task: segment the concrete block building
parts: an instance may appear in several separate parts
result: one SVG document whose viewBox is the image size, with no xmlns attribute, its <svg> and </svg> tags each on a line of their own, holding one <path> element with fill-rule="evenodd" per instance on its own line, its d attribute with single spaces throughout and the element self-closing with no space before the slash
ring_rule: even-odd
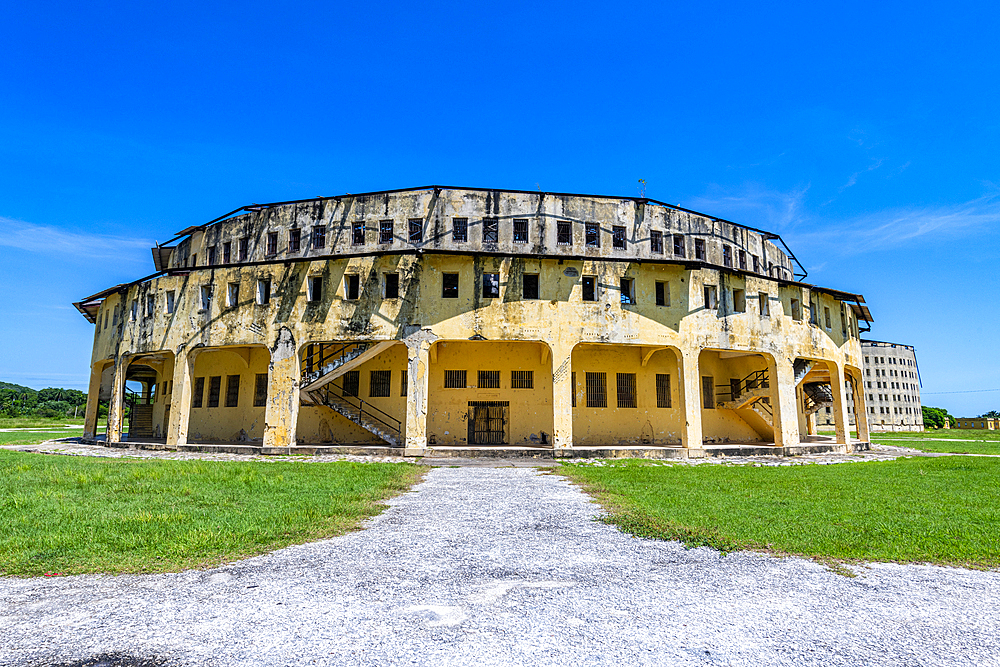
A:
<svg viewBox="0 0 1000 667">
<path fill-rule="evenodd" d="M 246 206 L 202 225 L 189 227 L 153 250 L 154 274 L 99 292 L 74 305 L 96 326 L 85 432 L 95 437 L 98 399 L 108 400 L 107 441 L 155 441 L 174 448 L 197 443 L 256 443 L 267 453 L 314 447 L 385 447 L 420 455 L 432 448 L 521 447 L 568 453 L 581 448 L 659 447 L 695 457 L 736 442 L 793 451 L 814 431 L 816 411 L 831 407 L 837 447 L 848 448 L 848 404 L 867 414 L 861 333 L 872 318 L 861 295 L 804 283 L 805 273 L 778 235 L 649 199 L 432 186 L 420 188 Z M 127 403 L 132 415 L 126 437 L 121 418 Z M 863 419 L 858 440 L 868 441 Z"/>
</svg>

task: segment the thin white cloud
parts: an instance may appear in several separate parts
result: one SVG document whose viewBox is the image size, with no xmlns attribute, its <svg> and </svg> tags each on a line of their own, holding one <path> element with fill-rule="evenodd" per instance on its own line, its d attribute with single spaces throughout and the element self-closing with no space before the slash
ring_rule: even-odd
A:
<svg viewBox="0 0 1000 667">
<path fill-rule="evenodd" d="M 99 234 L 73 232 L 52 226 L 40 225 L 0 216 L 0 246 L 13 247 L 24 251 L 43 254 L 57 254 L 68 259 L 76 258 L 93 259 L 114 259 L 120 261 L 132 261 L 140 259 L 139 251 L 146 250 L 154 245 L 146 239 Z M 144 261 L 148 257 L 140 257 Z"/>
<path fill-rule="evenodd" d="M 685 207 L 717 215 L 752 226 L 776 232 L 782 232 L 795 227 L 805 219 L 803 208 L 805 197 L 810 188 L 809 184 L 790 191 L 783 191 L 765 188 L 756 184 L 748 184 L 735 192 L 723 192 L 717 187 L 710 188 L 709 193 L 685 203 Z"/>
<path fill-rule="evenodd" d="M 858 177 L 865 173 L 873 171 L 879 168 L 885 160 L 881 159 L 874 160 L 872 164 L 865 170 L 856 172 L 850 176 L 848 180 L 839 190 L 841 192 L 857 183 Z"/>
</svg>

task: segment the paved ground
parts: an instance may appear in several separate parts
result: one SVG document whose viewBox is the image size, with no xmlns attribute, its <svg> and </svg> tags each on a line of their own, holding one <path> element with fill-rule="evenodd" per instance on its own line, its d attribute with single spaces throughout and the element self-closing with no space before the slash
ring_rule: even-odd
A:
<svg viewBox="0 0 1000 667">
<path fill-rule="evenodd" d="M 808 561 L 741 553 L 722 557 L 708 549 L 686 550 L 678 544 L 631 538 L 593 520 L 599 509 L 565 479 L 534 469 L 461 467 L 431 469 L 425 482 L 397 500 L 364 531 L 323 542 L 295 547 L 214 570 L 150 576 L 0 579 L 0 665 L 106 664 L 251 665 L 870 665 L 1000 665 L 1000 574 L 925 566 L 872 565 L 849 579 Z"/>
</svg>

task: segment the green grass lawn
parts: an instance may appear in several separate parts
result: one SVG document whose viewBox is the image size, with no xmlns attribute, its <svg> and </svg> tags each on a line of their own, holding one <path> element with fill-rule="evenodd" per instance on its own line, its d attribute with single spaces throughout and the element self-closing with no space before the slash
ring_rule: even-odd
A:
<svg viewBox="0 0 1000 667">
<path fill-rule="evenodd" d="M 83 416 L 77 418 L 69 417 L 55 419 L 32 416 L 26 416 L 24 417 L 0 417 L 0 429 L 7 428 L 42 427 L 57 427 L 71 424 L 83 426 L 84 422 Z"/>
<path fill-rule="evenodd" d="M 26 431 L 0 432 L 0 445 L 29 445 L 41 443 L 47 440 L 71 437 L 78 437 L 82 435 L 81 429 L 63 429 L 61 430 Z"/>
<path fill-rule="evenodd" d="M 30 454 L 0 450 L 0 575 L 163 572 L 224 563 L 291 545 L 338 535 L 357 528 L 361 521 L 383 510 L 382 501 L 405 490 L 420 477 L 421 467 L 403 463 L 369 463 L 225 462 L 117 459 Z"/>
<path fill-rule="evenodd" d="M 871 439 L 874 443 L 907 447 L 929 452 L 992 454 L 1000 454 L 1000 431 L 976 430 L 941 429 L 916 432 L 873 433 Z"/>
<path fill-rule="evenodd" d="M 826 560 L 920 562 L 991 568 L 1000 566 L 1000 504 L 997 500 L 1000 483 L 1000 460 L 968 457 L 907 458 L 892 461 L 782 467 L 657 465 L 642 461 L 615 462 L 603 467 L 564 463 L 560 471 L 594 494 L 609 512 L 606 521 L 633 535 L 682 541 L 689 546 L 708 546 L 724 551 L 751 549 L 789 553 Z"/>
</svg>

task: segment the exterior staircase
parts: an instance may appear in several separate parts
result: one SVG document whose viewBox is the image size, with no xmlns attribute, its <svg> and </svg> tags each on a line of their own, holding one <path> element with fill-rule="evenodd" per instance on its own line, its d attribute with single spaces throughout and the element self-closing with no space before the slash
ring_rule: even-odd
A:
<svg viewBox="0 0 1000 667">
<path fill-rule="evenodd" d="M 812 382 L 803 385 L 804 403 L 805 412 L 807 416 L 815 413 L 825 407 L 832 406 L 834 402 L 832 388 L 829 382 Z"/>
<path fill-rule="evenodd" d="M 720 409 L 731 409 L 758 434 L 762 440 L 773 441 L 774 437 L 773 414 L 770 404 L 770 393 L 769 376 L 767 370 L 763 369 L 752 373 L 738 382 L 734 380 L 718 397 L 716 407 Z"/>
<path fill-rule="evenodd" d="M 152 438 L 154 434 L 152 425 L 153 415 L 153 405 L 148 403 L 132 403 L 130 409 L 128 436 L 130 441 L 135 441 L 140 438 Z"/>
<path fill-rule="evenodd" d="M 817 362 L 813 360 L 801 358 L 798 358 L 794 363 L 793 370 L 794 372 L 795 386 L 798 387 L 806 377 L 816 366 Z"/>
</svg>

